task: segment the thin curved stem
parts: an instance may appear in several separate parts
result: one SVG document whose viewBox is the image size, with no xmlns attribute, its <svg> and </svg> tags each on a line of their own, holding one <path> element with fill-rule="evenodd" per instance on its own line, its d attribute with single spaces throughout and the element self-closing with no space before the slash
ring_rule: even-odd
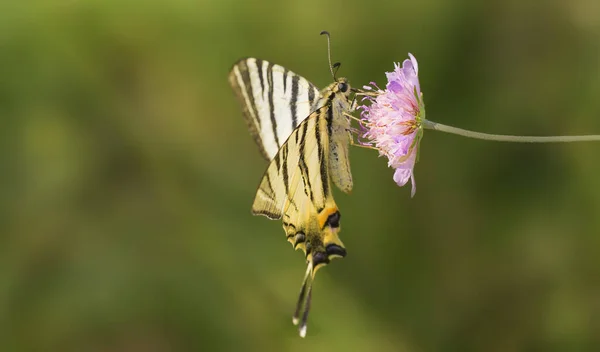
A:
<svg viewBox="0 0 600 352">
<path fill-rule="evenodd" d="M 422 124 L 424 128 L 458 135 L 470 138 L 494 141 L 524 143 L 564 143 L 573 142 L 596 141 L 600 141 L 600 135 L 567 136 L 522 136 L 506 135 L 490 134 L 472 131 L 467 130 L 445 125 L 424 119 L 423 119 Z"/>
</svg>

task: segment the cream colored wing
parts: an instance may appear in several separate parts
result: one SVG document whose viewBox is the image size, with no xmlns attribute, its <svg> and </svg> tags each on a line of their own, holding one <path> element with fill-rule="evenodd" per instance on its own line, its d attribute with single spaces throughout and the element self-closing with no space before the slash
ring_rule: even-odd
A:
<svg viewBox="0 0 600 352">
<path fill-rule="evenodd" d="M 229 75 L 229 81 L 243 107 L 244 115 L 249 128 L 264 157 L 268 160 L 272 159 L 290 135 L 309 114 L 321 106 L 321 94 L 318 88 L 306 79 L 283 67 L 264 60 L 253 58 L 244 58 L 234 64 Z"/>
</svg>

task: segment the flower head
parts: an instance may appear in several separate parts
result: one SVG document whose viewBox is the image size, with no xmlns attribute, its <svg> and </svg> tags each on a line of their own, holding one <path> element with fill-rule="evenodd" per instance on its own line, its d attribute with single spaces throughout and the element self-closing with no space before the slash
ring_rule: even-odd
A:
<svg viewBox="0 0 600 352">
<path fill-rule="evenodd" d="M 373 146 L 389 159 L 388 166 L 396 169 L 393 178 L 399 186 L 405 185 L 410 178 L 412 185 L 411 197 L 415 195 L 416 189 L 413 171 L 414 165 L 418 158 L 418 149 L 423 129 L 421 123 L 425 116 L 425 111 L 418 76 L 418 64 L 413 55 L 409 53 L 409 59 L 404 60 L 401 66 L 396 62 L 394 72 L 385 72 L 388 80 L 385 90 L 380 89 L 375 83 L 365 87 L 365 98 L 371 104 L 358 106 L 361 111 L 361 120 L 364 128 L 360 136 L 367 140 L 362 143 Z"/>
</svg>

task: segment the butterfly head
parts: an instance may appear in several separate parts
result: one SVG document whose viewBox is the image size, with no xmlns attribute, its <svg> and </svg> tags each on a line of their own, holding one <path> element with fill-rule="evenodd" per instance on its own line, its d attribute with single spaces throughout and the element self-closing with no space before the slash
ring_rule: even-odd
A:
<svg viewBox="0 0 600 352">
<path fill-rule="evenodd" d="M 341 93 L 345 95 L 345 96 L 349 96 L 351 92 L 352 91 L 349 83 L 347 79 L 342 77 L 337 79 L 332 88 L 332 90 L 336 93 Z"/>
</svg>

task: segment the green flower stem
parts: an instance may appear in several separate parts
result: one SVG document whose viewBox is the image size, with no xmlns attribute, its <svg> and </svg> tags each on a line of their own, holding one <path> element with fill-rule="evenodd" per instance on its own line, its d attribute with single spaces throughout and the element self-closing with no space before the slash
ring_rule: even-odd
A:
<svg viewBox="0 0 600 352">
<path fill-rule="evenodd" d="M 424 119 L 422 121 L 422 126 L 425 128 L 458 135 L 470 138 L 493 141 L 522 143 L 560 143 L 575 142 L 596 141 L 600 141 L 600 135 L 567 136 L 524 136 L 504 135 L 490 134 L 466 130 L 441 124 Z"/>
</svg>

